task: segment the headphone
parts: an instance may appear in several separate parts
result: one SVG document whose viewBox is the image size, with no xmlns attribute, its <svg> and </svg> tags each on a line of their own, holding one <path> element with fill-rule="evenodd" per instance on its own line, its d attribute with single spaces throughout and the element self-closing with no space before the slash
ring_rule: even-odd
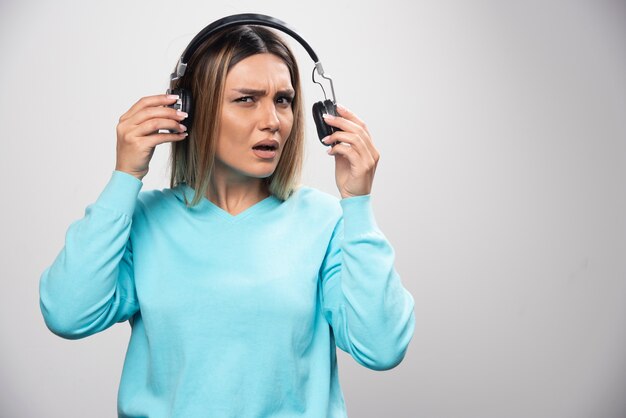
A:
<svg viewBox="0 0 626 418">
<path fill-rule="evenodd" d="M 323 115 L 329 114 L 337 117 L 335 93 L 331 77 L 325 74 L 322 65 L 313 49 L 306 41 L 284 22 L 271 16 L 259 14 L 237 14 L 222 18 L 210 24 L 197 34 L 188 45 L 179 59 L 175 71 L 170 77 L 170 82 L 183 77 L 186 71 L 188 62 L 195 52 L 206 39 L 225 28 L 241 25 L 258 25 L 273 28 L 288 34 L 303 46 L 315 63 L 312 75 L 313 82 L 320 85 L 324 93 L 325 100 L 316 102 L 313 106 L 312 112 L 318 135 L 321 143 L 327 147 L 335 144 L 324 144 L 321 140 L 339 129 L 325 123 Z M 192 121 L 193 103 L 192 92 L 185 88 L 167 89 L 167 94 L 178 95 L 178 100 L 168 107 L 185 112 L 189 115 L 187 120 Z M 329 80 L 331 88 L 332 100 L 326 98 L 326 94 L 322 84 L 315 80 L 315 71 L 324 79 Z"/>
</svg>

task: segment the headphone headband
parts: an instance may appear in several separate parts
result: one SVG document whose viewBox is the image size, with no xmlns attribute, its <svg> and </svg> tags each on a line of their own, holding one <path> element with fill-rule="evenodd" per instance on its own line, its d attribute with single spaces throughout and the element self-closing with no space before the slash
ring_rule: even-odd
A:
<svg viewBox="0 0 626 418">
<path fill-rule="evenodd" d="M 323 76 L 323 69 L 317 55 L 309 44 L 293 29 L 286 23 L 273 17 L 266 15 L 245 13 L 247 14 L 238 14 L 224 17 L 210 24 L 195 36 L 189 44 L 181 56 L 177 65 L 176 72 L 171 75 L 171 80 L 175 80 L 183 76 L 186 70 L 187 63 L 193 54 L 205 40 L 215 33 L 225 28 L 233 26 L 251 24 L 270 27 L 281 31 L 289 35 L 302 45 L 315 63 L 316 68 L 319 74 Z"/>
<path fill-rule="evenodd" d="M 325 101 L 315 102 L 313 109 L 313 118 L 316 125 L 320 141 L 339 129 L 326 124 L 323 117 L 324 114 L 337 115 L 335 94 L 332 79 L 324 73 L 323 67 L 316 54 L 307 42 L 283 21 L 270 16 L 258 14 L 237 14 L 222 18 L 208 25 L 192 39 L 179 59 L 175 72 L 170 75 L 170 84 L 185 74 L 188 62 L 196 50 L 213 34 L 225 28 L 240 25 L 253 25 L 266 26 L 283 32 L 289 35 L 301 44 L 306 50 L 315 63 L 312 76 L 313 82 L 318 83 L 324 92 Z M 175 104 L 167 106 L 185 112 L 189 115 L 183 123 L 189 130 L 191 126 L 193 105 L 193 98 L 191 92 L 187 88 L 167 89 L 167 94 L 174 94 L 179 96 Z M 327 99 L 322 84 L 315 80 L 315 70 L 323 78 L 329 81 L 332 94 L 332 100 Z M 322 142 L 325 146 L 335 145 Z"/>
</svg>

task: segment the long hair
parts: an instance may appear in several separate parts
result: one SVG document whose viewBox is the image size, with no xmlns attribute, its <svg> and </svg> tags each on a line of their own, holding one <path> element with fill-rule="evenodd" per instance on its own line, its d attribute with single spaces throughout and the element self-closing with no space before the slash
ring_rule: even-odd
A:
<svg viewBox="0 0 626 418">
<path fill-rule="evenodd" d="M 186 202 L 187 206 L 196 206 L 207 193 L 214 167 L 225 82 L 229 70 L 240 61 L 255 54 L 270 53 L 280 58 L 288 66 L 295 95 L 292 102 L 293 122 L 291 133 L 285 142 L 281 157 L 274 172 L 269 177 L 262 179 L 271 194 L 282 200 L 286 200 L 296 189 L 300 181 L 304 150 L 304 120 L 299 72 L 295 58 L 289 48 L 282 39 L 271 30 L 260 26 L 244 25 L 225 29 L 206 40 L 196 51 L 189 60 L 186 74 L 182 78 L 172 81 L 170 88 L 185 88 L 192 92 L 193 100 L 193 114 L 190 121 L 189 135 L 185 140 L 172 142 L 170 161 L 171 168 L 170 187 L 173 188 L 183 182 L 196 191 L 192 203 Z"/>
</svg>

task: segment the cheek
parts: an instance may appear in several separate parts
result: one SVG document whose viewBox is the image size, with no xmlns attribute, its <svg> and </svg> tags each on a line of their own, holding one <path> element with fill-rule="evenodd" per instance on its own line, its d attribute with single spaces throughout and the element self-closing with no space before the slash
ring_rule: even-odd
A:
<svg viewBox="0 0 626 418">
<path fill-rule="evenodd" d="M 231 147 L 236 146 L 240 143 L 246 144 L 247 138 L 246 134 L 249 129 L 242 121 L 245 119 L 233 112 L 223 112 L 220 121 L 220 132 L 218 144 L 222 147 Z"/>
<path fill-rule="evenodd" d="M 293 113 L 289 113 L 284 115 L 281 121 L 281 134 L 285 140 L 288 137 L 291 132 L 293 125 Z"/>
</svg>

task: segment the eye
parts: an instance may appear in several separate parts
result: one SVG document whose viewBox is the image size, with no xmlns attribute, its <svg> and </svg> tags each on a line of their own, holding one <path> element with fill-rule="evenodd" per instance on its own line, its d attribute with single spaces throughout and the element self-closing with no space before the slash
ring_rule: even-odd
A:
<svg viewBox="0 0 626 418">
<path fill-rule="evenodd" d="M 235 100 L 235 102 L 248 103 L 253 103 L 254 101 L 254 97 L 252 96 L 244 96 Z"/>
<path fill-rule="evenodd" d="M 287 96 L 279 96 L 276 100 L 278 104 L 289 106 L 291 105 L 293 101 L 293 97 Z"/>
</svg>

